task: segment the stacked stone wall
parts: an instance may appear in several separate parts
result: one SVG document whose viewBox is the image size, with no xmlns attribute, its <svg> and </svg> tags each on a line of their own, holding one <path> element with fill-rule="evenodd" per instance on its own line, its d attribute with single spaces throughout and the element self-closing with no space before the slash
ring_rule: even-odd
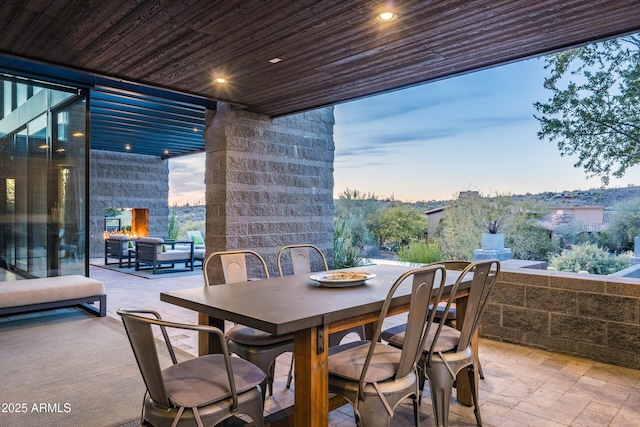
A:
<svg viewBox="0 0 640 427">
<path fill-rule="evenodd" d="M 333 107 L 275 119 L 234 109 L 221 103 L 217 110 L 208 112 L 205 138 L 207 154 L 205 180 L 207 187 L 207 252 L 237 249 L 252 249 L 264 257 L 272 275 L 277 274 L 275 263 L 278 249 L 285 244 L 310 243 L 319 247 L 331 263 L 333 256 L 333 168 L 334 152 L 333 129 L 334 124 Z"/>
<path fill-rule="evenodd" d="M 636 279 L 608 276 L 587 275 L 572 273 L 505 270 L 497 283 L 482 321 L 481 335 L 488 338 L 542 348 L 550 351 L 584 357 L 603 362 L 640 369 L 640 282 Z"/>
<path fill-rule="evenodd" d="M 169 211 L 168 204 L 168 179 L 169 169 L 167 160 L 162 160 L 160 157 L 98 150 L 92 150 L 90 154 L 90 164 L 89 245 L 91 257 L 104 257 L 104 242 L 103 238 L 104 224 L 104 210 L 108 208 L 144 208 L 149 210 L 149 235 L 163 237 L 167 236 Z"/>
</svg>

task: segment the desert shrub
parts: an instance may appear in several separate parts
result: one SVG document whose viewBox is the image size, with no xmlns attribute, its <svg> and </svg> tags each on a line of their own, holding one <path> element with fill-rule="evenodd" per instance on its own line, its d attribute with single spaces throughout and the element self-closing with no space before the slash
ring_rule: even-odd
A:
<svg viewBox="0 0 640 427">
<path fill-rule="evenodd" d="M 179 224 L 176 210 L 175 206 L 170 210 L 168 229 L 168 238 L 172 240 L 177 240 L 180 235 L 180 224 Z"/>
<path fill-rule="evenodd" d="M 614 273 L 628 267 L 629 263 L 630 253 L 625 253 L 617 255 L 612 254 L 592 243 L 583 243 L 585 244 L 574 245 L 572 249 L 568 252 L 553 256 L 550 262 L 550 266 L 558 271 L 579 272 L 586 271 L 592 274 L 606 275 Z"/>
<path fill-rule="evenodd" d="M 381 205 L 374 193 L 366 193 L 355 190 L 346 189 L 343 193 L 340 194 L 338 199 L 334 201 L 334 217 L 344 222 L 352 245 L 357 248 L 363 248 L 367 246 L 376 246 L 377 242 L 370 226 L 373 222 Z"/>
<path fill-rule="evenodd" d="M 398 251 L 398 260 L 401 261 L 427 264 L 434 262 L 441 261 L 443 257 L 442 251 L 436 243 L 429 243 L 422 241 L 412 241 L 407 245 L 401 247 Z"/>
<path fill-rule="evenodd" d="M 353 246 L 349 232 L 345 222 L 338 218 L 334 218 L 334 234 L 333 238 L 334 248 L 334 268 L 341 268 L 359 266 L 362 262 L 362 258 L 357 248 Z"/>
</svg>

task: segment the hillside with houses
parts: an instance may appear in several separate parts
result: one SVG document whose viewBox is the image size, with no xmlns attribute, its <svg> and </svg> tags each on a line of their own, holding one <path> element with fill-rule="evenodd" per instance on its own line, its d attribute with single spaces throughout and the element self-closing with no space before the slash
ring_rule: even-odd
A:
<svg viewBox="0 0 640 427">
<path fill-rule="evenodd" d="M 556 192 L 546 192 L 535 194 L 511 195 L 514 200 L 532 199 L 541 202 L 545 202 L 550 206 L 554 208 L 569 207 L 599 207 L 603 208 L 605 212 L 610 210 L 615 204 L 632 199 L 640 199 L 640 186 L 630 186 L 619 188 L 579 190 Z M 205 205 L 184 205 L 170 207 L 176 210 L 176 214 L 180 223 L 192 222 L 195 223 L 205 221 Z M 412 203 L 416 208 L 424 211 L 428 211 L 439 207 L 446 206 L 452 200 L 440 200 L 438 201 L 423 201 Z"/>
</svg>

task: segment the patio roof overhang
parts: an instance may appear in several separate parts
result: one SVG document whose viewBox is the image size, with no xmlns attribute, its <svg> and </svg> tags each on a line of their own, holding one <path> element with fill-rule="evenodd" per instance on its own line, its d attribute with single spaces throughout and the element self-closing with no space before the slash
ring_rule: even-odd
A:
<svg viewBox="0 0 640 427">
<path fill-rule="evenodd" d="M 112 0 L 96 2 L 58 0 L 51 2 L 2 2 L 0 11 L 0 66 L 23 61 L 22 72 L 45 78 L 57 75 L 64 80 L 80 81 L 96 89 L 96 132 L 105 123 L 114 123 L 150 146 L 157 144 L 152 133 L 149 138 L 135 132 L 144 132 L 142 106 L 134 114 L 118 104 L 152 103 L 161 110 L 167 107 L 154 101 L 165 99 L 181 104 L 175 117 L 180 117 L 184 100 L 202 112 L 205 107 L 214 108 L 215 101 L 223 101 L 254 112 L 274 117 L 296 113 L 403 88 L 640 31 L 640 10 L 637 0 L 543 0 L 536 2 L 517 0 L 370 1 L 340 0 L 242 0 L 173 2 Z M 394 11 L 396 19 L 382 23 L 375 15 L 383 9 Z M 113 90 L 133 92 L 128 100 Z M 105 133 L 105 140 L 123 136 Z M 227 83 L 215 83 L 217 77 L 225 78 Z M 199 144 L 194 151 L 204 149 L 199 135 Z M 183 143 L 191 151 L 189 138 Z M 194 133 L 190 122 L 185 128 Z"/>
</svg>

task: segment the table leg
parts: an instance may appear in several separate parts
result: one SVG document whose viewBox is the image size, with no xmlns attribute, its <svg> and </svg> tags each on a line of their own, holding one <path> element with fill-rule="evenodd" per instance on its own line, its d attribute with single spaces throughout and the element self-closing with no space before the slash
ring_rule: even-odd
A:
<svg viewBox="0 0 640 427">
<path fill-rule="evenodd" d="M 471 385 L 469 381 L 469 377 L 466 369 L 462 369 L 458 374 L 456 378 L 457 400 L 461 403 L 468 406 L 473 406 L 473 401 L 471 391 Z M 465 320 L 464 317 L 469 298 L 466 296 L 461 298 L 456 299 L 456 328 L 460 331 Z M 477 396 L 479 378 L 478 373 L 478 343 L 477 330 L 471 340 L 471 345 L 474 355 L 475 360 L 474 363 L 475 371 L 474 369 L 476 394 Z"/>
<path fill-rule="evenodd" d="M 295 382 L 295 419 L 294 426 L 299 427 L 328 427 L 328 333 L 324 333 L 321 328 L 313 327 L 314 328 L 299 331 L 294 334 Z M 322 351 L 318 351 L 320 342 Z"/>
<path fill-rule="evenodd" d="M 198 356 L 203 356 L 207 354 L 220 354 L 222 351 L 219 341 L 216 339 L 210 340 L 210 334 L 205 332 L 198 332 Z M 198 313 L 198 324 L 203 325 L 213 326 L 218 328 L 224 332 L 225 329 L 224 324 L 224 320 L 214 318 L 202 313 Z"/>
</svg>

